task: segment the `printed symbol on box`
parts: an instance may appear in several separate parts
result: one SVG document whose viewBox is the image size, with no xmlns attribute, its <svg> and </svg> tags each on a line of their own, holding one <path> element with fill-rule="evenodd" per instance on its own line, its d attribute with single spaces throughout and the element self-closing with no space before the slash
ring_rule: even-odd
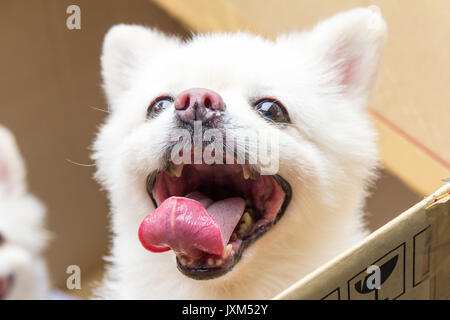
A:
<svg viewBox="0 0 450 320">
<path fill-rule="evenodd" d="M 367 294 L 375 290 L 375 300 L 379 300 L 378 292 L 382 285 L 389 277 L 397 264 L 398 260 L 398 254 L 385 263 L 379 267 L 375 265 L 370 266 L 367 270 L 368 275 L 364 279 L 364 281 L 359 280 L 359 281 L 355 283 L 355 288 L 359 293 L 363 294 Z"/>
<path fill-rule="evenodd" d="M 348 281 L 348 296 L 349 300 L 379 300 L 396 299 L 404 293 L 405 289 L 405 245 L 404 243 L 391 251 L 379 259 Z"/>
<path fill-rule="evenodd" d="M 428 278 L 430 268 L 431 246 L 432 235 L 430 225 L 428 227 L 416 234 L 413 238 L 413 287 L 415 287 L 423 281 Z"/>
<path fill-rule="evenodd" d="M 322 300 L 341 300 L 340 292 L 340 288 L 339 287 L 334 290 L 321 299 Z"/>
</svg>

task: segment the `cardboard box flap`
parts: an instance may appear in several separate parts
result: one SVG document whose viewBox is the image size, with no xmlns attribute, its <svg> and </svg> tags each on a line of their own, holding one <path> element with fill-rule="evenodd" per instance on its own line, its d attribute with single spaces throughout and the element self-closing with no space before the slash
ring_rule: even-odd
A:
<svg viewBox="0 0 450 320">
<path fill-rule="evenodd" d="M 450 299 L 450 184 L 446 184 L 437 191 L 370 235 L 357 245 L 318 269 L 278 295 L 274 299 L 340 299 L 356 300 L 363 299 L 367 300 L 402 299 Z"/>
</svg>

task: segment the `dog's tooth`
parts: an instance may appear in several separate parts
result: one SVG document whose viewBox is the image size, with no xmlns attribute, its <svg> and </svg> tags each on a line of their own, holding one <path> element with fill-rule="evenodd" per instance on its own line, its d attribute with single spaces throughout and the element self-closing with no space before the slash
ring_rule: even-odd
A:
<svg viewBox="0 0 450 320">
<path fill-rule="evenodd" d="M 243 176 L 245 180 L 248 180 L 251 175 L 251 173 L 248 166 L 246 165 L 242 165 L 243 172 Z"/>
<path fill-rule="evenodd" d="M 216 266 L 218 266 L 222 265 L 223 261 L 222 259 L 217 259 L 216 262 Z"/>
<path fill-rule="evenodd" d="M 249 226 L 250 226 L 252 222 L 252 218 L 249 212 L 246 211 L 241 218 L 241 222 L 242 221 L 244 225 Z"/>
<path fill-rule="evenodd" d="M 170 163 L 166 170 L 166 171 L 170 176 L 180 178 L 183 170 L 184 164 L 181 164 L 177 165 L 173 163 Z"/>
<path fill-rule="evenodd" d="M 240 237 L 241 236 L 249 229 L 251 225 L 253 220 L 249 212 L 245 212 L 241 218 L 239 222 L 239 224 L 237 233 Z"/>
<path fill-rule="evenodd" d="M 185 258 L 181 258 L 180 261 L 182 265 L 187 265 L 188 262 L 187 261 Z"/>
<path fill-rule="evenodd" d="M 231 252 L 232 248 L 232 245 L 230 244 L 228 244 L 226 248 L 226 249 L 225 253 L 224 258 L 227 258 Z"/>
<path fill-rule="evenodd" d="M 214 260 L 212 258 L 208 258 L 207 260 L 207 264 L 210 266 L 213 266 L 214 264 Z"/>
<path fill-rule="evenodd" d="M 243 172 L 243 176 L 245 180 L 248 180 L 249 178 L 253 180 L 255 180 L 259 178 L 260 174 L 258 171 L 253 170 L 252 171 L 248 165 L 242 165 Z"/>
<path fill-rule="evenodd" d="M 174 165 L 176 164 L 171 164 L 170 168 L 171 172 L 175 177 L 179 178 L 181 175 L 183 170 L 184 164 Z"/>
</svg>

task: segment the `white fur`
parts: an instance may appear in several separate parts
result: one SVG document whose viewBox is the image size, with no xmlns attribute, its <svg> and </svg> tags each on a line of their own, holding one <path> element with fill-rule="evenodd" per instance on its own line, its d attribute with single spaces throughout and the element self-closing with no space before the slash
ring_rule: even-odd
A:
<svg viewBox="0 0 450 320">
<path fill-rule="evenodd" d="M 25 177 L 25 168 L 12 134 L 5 128 L 0 125 L 0 233 L 6 241 L 0 247 L 0 277 L 14 276 L 14 283 L 6 299 L 45 299 L 48 293 L 49 283 L 46 266 L 41 254 L 47 243 L 47 234 L 43 229 L 43 224 L 45 217 L 45 209 L 39 200 L 27 192 Z"/>
<path fill-rule="evenodd" d="M 97 164 L 97 179 L 108 192 L 111 205 L 113 239 L 108 272 L 98 294 L 103 298 L 148 299 L 187 299 L 270 298 L 368 234 L 364 227 L 362 210 L 369 182 L 377 165 L 376 134 L 365 112 L 386 35 L 386 25 L 377 7 L 350 10 L 319 23 L 312 31 L 282 35 L 273 42 L 248 33 L 199 35 L 185 42 L 139 26 L 123 25 L 114 26 L 105 37 L 102 59 L 104 86 L 111 112 L 95 140 L 93 158 Z M 200 87 L 216 90 L 225 101 L 230 118 L 229 128 L 239 135 L 239 128 L 262 128 L 280 135 L 280 174 L 292 185 L 293 198 L 285 214 L 275 227 L 245 250 L 242 258 L 230 273 L 214 280 L 200 281 L 187 278 L 177 270 L 173 252 L 155 254 L 147 251 L 139 244 L 137 233 L 141 220 L 154 208 L 145 188 L 145 179 L 149 173 L 163 166 L 162 156 L 170 133 L 174 128 L 173 109 L 166 110 L 154 119 L 146 120 L 146 111 L 150 101 L 160 94 L 176 95 L 184 89 Z M 287 108 L 293 125 L 281 129 L 266 122 L 253 109 L 250 102 L 266 96 L 277 97 Z"/>
</svg>

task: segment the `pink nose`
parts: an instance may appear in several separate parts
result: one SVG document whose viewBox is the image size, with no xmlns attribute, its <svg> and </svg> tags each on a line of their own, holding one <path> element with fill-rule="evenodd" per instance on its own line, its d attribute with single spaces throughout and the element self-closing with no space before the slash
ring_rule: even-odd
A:
<svg viewBox="0 0 450 320">
<path fill-rule="evenodd" d="M 182 121 L 192 125 L 194 121 L 200 121 L 203 123 L 208 123 L 220 117 L 225 109 L 225 105 L 220 95 L 212 90 L 201 88 L 191 88 L 180 93 L 175 100 L 174 104 L 176 116 Z"/>
</svg>

